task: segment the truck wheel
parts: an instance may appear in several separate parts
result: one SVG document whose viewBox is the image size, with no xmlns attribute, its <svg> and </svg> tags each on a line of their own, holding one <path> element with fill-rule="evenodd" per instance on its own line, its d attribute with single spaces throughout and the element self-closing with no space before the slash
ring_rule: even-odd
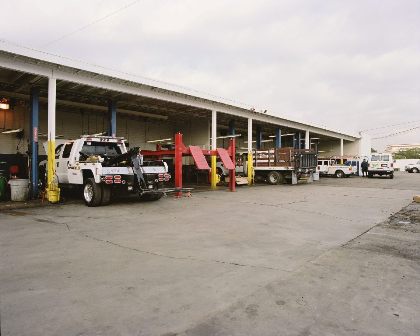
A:
<svg viewBox="0 0 420 336">
<path fill-rule="evenodd" d="M 372 178 L 373 177 L 373 173 L 368 173 L 368 178 Z"/>
<path fill-rule="evenodd" d="M 419 173 L 419 169 L 418 168 L 414 168 L 410 171 L 414 173 Z"/>
<path fill-rule="evenodd" d="M 272 185 L 275 185 L 279 183 L 280 181 L 280 175 L 279 173 L 275 171 L 272 171 L 268 173 L 267 178 L 267 182 Z"/>
<path fill-rule="evenodd" d="M 83 194 L 84 200 L 86 205 L 90 207 L 95 207 L 100 205 L 102 200 L 102 189 L 100 184 L 97 184 L 93 178 L 88 178 L 85 183 L 83 190 Z"/>
<path fill-rule="evenodd" d="M 108 205 L 111 201 L 111 190 L 110 186 L 106 185 L 101 185 L 102 189 L 102 199 L 101 204 L 104 205 Z"/>
<path fill-rule="evenodd" d="M 342 170 L 337 170 L 335 173 L 335 177 L 338 178 L 343 178 L 344 176 L 344 174 Z"/>
<path fill-rule="evenodd" d="M 390 174 L 390 179 L 393 179 L 394 178 L 394 174 Z"/>
</svg>

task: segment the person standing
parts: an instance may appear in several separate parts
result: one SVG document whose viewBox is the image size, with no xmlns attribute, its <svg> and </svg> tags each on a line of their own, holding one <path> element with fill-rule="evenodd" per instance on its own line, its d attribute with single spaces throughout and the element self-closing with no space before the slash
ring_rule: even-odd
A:
<svg viewBox="0 0 420 336">
<path fill-rule="evenodd" d="M 132 157 L 133 167 L 133 169 L 137 177 L 138 182 L 140 190 L 141 189 L 144 187 L 144 188 L 148 188 L 147 187 L 143 174 L 142 170 L 143 162 L 143 155 L 141 154 L 141 150 L 139 147 L 138 151 L 135 156 Z"/>
<path fill-rule="evenodd" d="M 368 166 L 369 166 L 367 161 L 365 160 L 367 159 L 363 159 L 363 162 L 361 163 L 362 175 L 364 177 L 368 175 Z"/>
</svg>

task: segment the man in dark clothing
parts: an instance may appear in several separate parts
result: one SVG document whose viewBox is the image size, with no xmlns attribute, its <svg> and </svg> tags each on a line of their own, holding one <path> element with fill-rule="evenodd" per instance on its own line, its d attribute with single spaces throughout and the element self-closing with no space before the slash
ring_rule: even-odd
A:
<svg viewBox="0 0 420 336">
<path fill-rule="evenodd" d="M 141 149 L 139 148 L 137 153 L 132 158 L 133 165 L 133 169 L 136 175 L 138 180 L 139 188 L 147 188 L 147 186 L 145 180 L 143 176 L 142 168 L 143 162 L 143 156 L 141 153 Z"/>
<path fill-rule="evenodd" d="M 361 163 L 362 175 L 364 177 L 368 175 L 368 163 L 365 158 L 364 160 L 363 158 L 363 162 Z"/>
</svg>

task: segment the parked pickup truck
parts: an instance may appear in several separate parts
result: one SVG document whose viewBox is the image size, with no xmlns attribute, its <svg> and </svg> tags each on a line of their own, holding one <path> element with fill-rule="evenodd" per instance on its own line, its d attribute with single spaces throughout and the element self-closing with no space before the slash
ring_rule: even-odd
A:
<svg viewBox="0 0 420 336">
<path fill-rule="evenodd" d="M 169 181 L 171 177 L 166 163 L 160 160 L 152 161 L 144 161 L 141 168 L 146 185 L 140 186 L 136 175 L 133 169 L 132 157 L 138 153 L 137 147 L 127 151 L 124 139 L 119 137 L 95 136 L 84 135 L 79 139 L 66 142 L 57 146 L 55 151 L 56 165 L 56 177 L 60 187 L 73 186 L 83 186 L 83 197 L 87 206 L 98 206 L 110 203 L 112 194 L 127 195 L 131 193 L 139 195 L 141 199 L 156 200 L 161 198 L 167 190 L 163 188 L 163 183 Z"/>
<path fill-rule="evenodd" d="M 353 167 L 342 164 L 337 164 L 336 160 L 334 159 L 319 159 L 318 162 L 317 170 L 321 176 L 334 176 L 338 178 L 349 177 L 353 174 Z"/>
<path fill-rule="evenodd" d="M 410 173 L 419 173 L 420 171 L 420 161 L 416 162 L 418 163 L 411 163 L 406 165 L 404 170 Z"/>
</svg>

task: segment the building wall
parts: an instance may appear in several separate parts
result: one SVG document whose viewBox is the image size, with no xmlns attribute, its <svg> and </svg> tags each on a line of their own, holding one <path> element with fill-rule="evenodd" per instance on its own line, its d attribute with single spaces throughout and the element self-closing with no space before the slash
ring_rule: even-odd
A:
<svg viewBox="0 0 420 336">
<path fill-rule="evenodd" d="M 344 141 L 344 149 L 343 147 L 344 156 L 351 157 L 368 157 L 371 152 L 371 141 L 370 137 L 366 135 L 357 140 L 353 142 L 348 141 Z M 340 140 L 336 139 L 338 140 L 330 141 L 321 140 L 319 146 L 320 156 L 325 157 L 340 156 L 341 152 L 340 144 Z"/>
</svg>

